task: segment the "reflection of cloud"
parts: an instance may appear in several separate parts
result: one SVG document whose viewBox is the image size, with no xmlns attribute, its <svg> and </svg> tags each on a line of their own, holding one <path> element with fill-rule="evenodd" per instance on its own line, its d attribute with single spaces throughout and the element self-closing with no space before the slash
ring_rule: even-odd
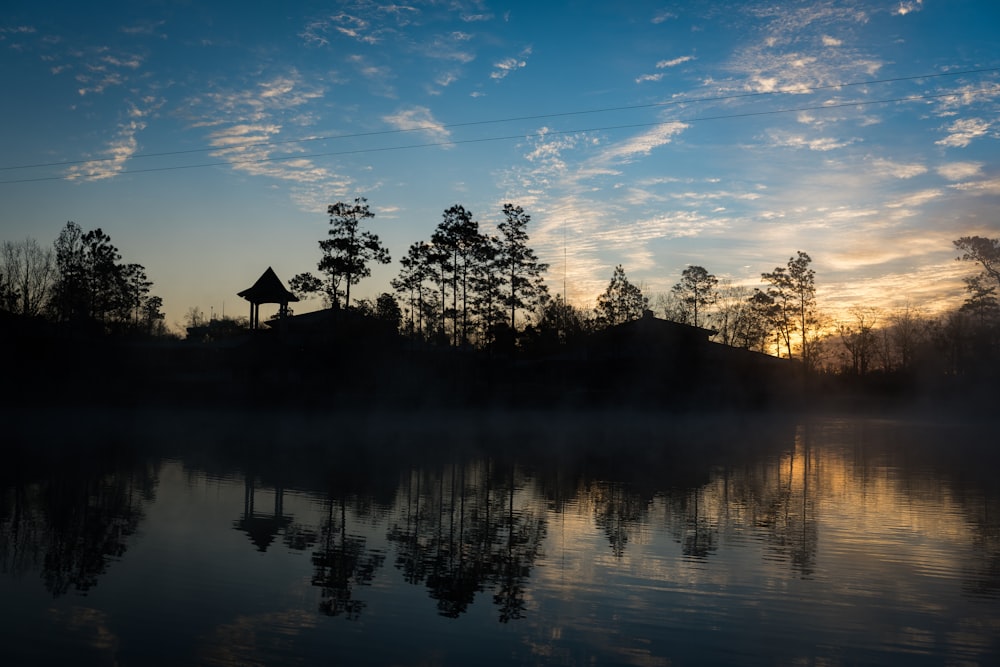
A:
<svg viewBox="0 0 1000 667">
<path fill-rule="evenodd" d="M 110 628 L 108 614 L 102 610 L 86 607 L 72 607 L 67 609 L 50 609 L 50 613 L 54 615 L 57 622 L 64 625 L 71 631 L 86 638 L 86 644 L 93 648 L 105 653 L 110 659 L 117 654 L 120 641 L 118 637 Z"/>
<path fill-rule="evenodd" d="M 201 651 L 201 658 L 207 665 L 246 665 L 271 664 L 289 660 L 288 642 L 299 636 L 302 632 L 316 628 L 316 614 L 296 609 L 248 616 L 239 616 L 231 623 L 216 627 Z"/>
</svg>

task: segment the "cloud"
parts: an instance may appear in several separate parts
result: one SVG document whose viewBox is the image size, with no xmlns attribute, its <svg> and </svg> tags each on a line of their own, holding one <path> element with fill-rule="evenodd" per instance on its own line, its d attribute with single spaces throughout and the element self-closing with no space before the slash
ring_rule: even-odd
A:
<svg viewBox="0 0 1000 667">
<path fill-rule="evenodd" d="M 655 67 L 658 69 L 672 68 L 695 59 L 691 54 L 668 60 L 662 60 L 656 63 Z M 635 79 L 636 83 L 640 83 L 652 81 L 653 82 L 660 81 L 665 74 L 661 72 L 659 73 L 641 75 Z"/>
<path fill-rule="evenodd" d="M 1000 178 L 995 179 L 958 183 L 948 186 L 956 190 L 966 192 L 975 195 L 1000 195 Z"/>
<path fill-rule="evenodd" d="M 983 163 L 975 162 L 954 162 L 941 165 L 937 167 L 937 173 L 948 181 L 958 181 L 979 175 L 983 167 Z"/>
<path fill-rule="evenodd" d="M 501 80 L 505 78 L 513 72 L 523 68 L 527 66 L 526 56 L 530 55 L 531 51 L 530 46 L 523 51 L 519 57 L 508 57 L 498 62 L 494 63 L 494 70 L 489 76 L 495 80 Z"/>
<path fill-rule="evenodd" d="M 691 55 L 687 55 L 668 60 L 663 60 L 656 63 L 656 68 L 659 69 L 670 68 L 675 67 L 686 62 L 692 61 L 696 58 Z"/>
<path fill-rule="evenodd" d="M 795 134 L 787 131 L 771 130 L 768 134 L 769 144 L 774 147 L 803 148 L 813 151 L 823 152 L 842 148 L 854 143 L 857 139 L 837 139 L 830 137 L 819 137 L 810 139 L 800 134 Z"/>
<path fill-rule="evenodd" d="M 80 180 L 93 181 L 109 179 L 123 171 L 127 162 L 138 150 L 138 141 L 136 135 L 146 127 L 146 123 L 140 120 L 130 120 L 119 124 L 115 136 L 108 144 L 104 152 L 109 157 L 94 160 L 70 167 L 65 178 L 69 180 Z"/>
<path fill-rule="evenodd" d="M 882 176 L 887 176 L 902 179 L 908 179 L 926 173 L 928 170 L 924 165 L 916 163 L 900 163 L 882 158 L 878 158 L 872 161 L 875 174 Z"/>
<path fill-rule="evenodd" d="M 474 14 L 461 14 L 461 21 L 469 23 L 490 21 L 494 19 L 494 14 L 490 13 L 478 13 Z"/>
<path fill-rule="evenodd" d="M 404 131 L 420 131 L 426 133 L 429 138 L 435 141 L 444 142 L 450 140 L 450 133 L 444 125 L 433 118 L 431 111 L 427 107 L 415 106 L 408 109 L 402 110 L 390 115 L 383 116 L 382 120 L 396 129 Z"/>
<path fill-rule="evenodd" d="M 662 10 L 651 18 L 651 23 L 656 24 L 660 24 L 665 22 L 669 20 L 677 18 L 676 14 L 666 10 Z"/>
<path fill-rule="evenodd" d="M 990 127 L 990 123 L 978 118 L 967 118 L 956 120 L 948 126 L 947 131 L 949 132 L 948 136 L 935 142 L 937 145 L 941 145 L 949 147 L 967 147 L 974 139 L 985 135 Z"/>
<path fill-rule="evenodd" d="M 840 46 L 843 44 L 842 40 L 834 38 L 828 35 L 822 35 L 822 43 L 824 46 L 833 47 Z"/>
<path fill-rule="evenodd" d="M 618 144 L 611 146 L 602 153 L 601 159 L 609 162 L 626 161 L 637 155 L 649 155 L 654 148 L 671 143 L 675 137 L 689 127 L 687 123 L 672 121 L 657 126 L 643 133 Z"/>
<path fill-rule="evenodd" d="M 898 6 L 892 11 L 892 15 L 903 16 L 913 12 L 921 11 L 923 0 L 908 0 L 900 2 Z"/>
<path fill-rule="evenodd" d="M 655 74 L 647 74 L 641 75 L 635 79 L 635 83 L 654 82 L 660 81 L 663 77 L 665 73 L 657 73 Z"/>
</svg>

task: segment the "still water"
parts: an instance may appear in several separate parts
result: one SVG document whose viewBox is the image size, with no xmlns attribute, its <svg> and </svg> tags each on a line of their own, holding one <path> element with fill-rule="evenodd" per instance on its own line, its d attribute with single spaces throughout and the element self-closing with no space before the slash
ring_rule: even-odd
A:
<svg viewBox="0 0 1000 667">
<path fill-rule="evenodd" d="M 995 426 L 938 421 L 817 418 L 696 420 L 621 413 L 600 415 L 484 414 L 326 416 L 152 412 L 97 416 L 84 413 L 22 415 L 0 471 L 0 665 L 485 665 L 705 665 L 1000 664 L 1000 505 Z"/>
</svg>

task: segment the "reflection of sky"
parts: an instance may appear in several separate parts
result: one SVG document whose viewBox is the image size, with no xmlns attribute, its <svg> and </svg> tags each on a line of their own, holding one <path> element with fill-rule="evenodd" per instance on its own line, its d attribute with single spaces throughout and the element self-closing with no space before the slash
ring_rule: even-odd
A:
<svg viewBox="0 0 1000 667">
<path fill-rule="evenodd" d="M 442 521 L 443 531 L 428 539 L 448 539 L 450 506 L 469 513 L 485 511 L 483 495 L 508 510 L 507 479 L 494 478 L 488 495 L 482 487 L 494 466 L 479 461 L 412 471 L 387 510 L 350 495 L 343 506 L 347 536 L 364 540 L 364 550 L 386 554 L 369 586 L 355 584 L 350 594 L 365 605 L 355 620 L 320 614 L 321 589 L 313 584 L 313 556 L 322 546 L 330 503 L 325 497 L 292 488 L 283 491 L 283 514 L 317 534 L 318 543 L 302 551 L 290 549 L 279 536 L 262 553 L 235 524 L 244 512 L 245 488 L 242 476 L 211 477 L 171 459 L 160 466 L 155 500 L 146 503 L 139 532 L 86 596 L 39 597 L 36 579 L 0 577 L 5 616 L 16 606 L 19 616 L 0 625 L 4 647 L 16 636 L 53 654 L 53 661 L 86 647 L 85 655 L 126 664 L 311 664 L 317 656 L 350 664 L 482 664 L 484 660 L 576 664 L 591 660 L 637 665 L 717 662 L 743 664 L 767 657 L 779 661 L 887 662 L 897 652 L 935 664 L 946 654 L 976 662 L 998 652 L 994 631 L 1000 624 L 995 598 L 974 599 L 963 592 L 963 578 L 1000 546 L 977 528 L 957 489 L 902 449 L 880 446 L 885 434 L 868 434 L 870 448 L 839 446 L 855 435 L 850 424 L 802 431 L 782 455 L 714 469 L 697 488 L 659 489 L 581 478 L 557 511 L 542 491 L 543 483 L 521 471 L 514 476 L 513 515 L 543 519 L 546 535 L 525 584 L 525 618 L 500 625 L 491 586 L 476 592 L 474 602 L 454 620 L 440 616 L 425 581 L 408 585 L 396 564 L 397 544 L 386 538 L 392 525 L 406 525 L 418 477 L 424 522 Z M 266 515 L 275 509 L 275 488 L 256 483 L 255 512 Z M 332 503 L 333 526 L 340 531 L 340 498 Z"/>
</svg>

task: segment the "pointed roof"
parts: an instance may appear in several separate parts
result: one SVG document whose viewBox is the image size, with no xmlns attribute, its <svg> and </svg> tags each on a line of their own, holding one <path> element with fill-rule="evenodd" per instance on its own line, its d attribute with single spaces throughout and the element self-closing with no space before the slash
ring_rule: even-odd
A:
<svg viewBox="0 0 1000 667">
<path fill-rule="evenodd" d="M 269 303 L 286 304 L 290 302 L 298 302 L 299 298 L 286 289 L 271 267 L 267 269 L 250 288 L 241 291 L 237 294 L 250 302 L 256 304 Z"/>
</svg>

